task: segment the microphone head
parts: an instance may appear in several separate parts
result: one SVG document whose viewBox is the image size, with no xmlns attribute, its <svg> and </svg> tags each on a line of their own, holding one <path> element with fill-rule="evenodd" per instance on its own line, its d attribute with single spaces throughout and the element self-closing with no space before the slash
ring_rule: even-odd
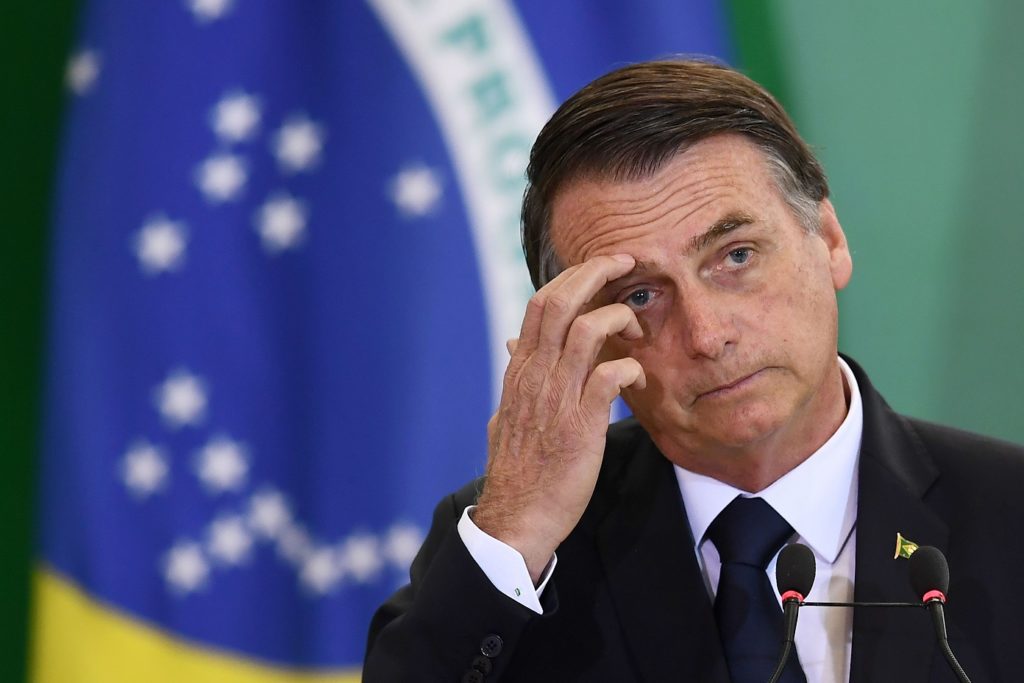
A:
<svg viewBox="0 0 1024 683">
<path fill-rule="evenodd" d="M 919 597 L 923 596 L 930 591 L 937 590 L 944 594 L 948 591 L 949 579 L 949 570 L 947 561 L 942 552 L 933 546 L 921 546 L 909 557 L 909 578 L 914 593 Z"/>
<path fill-rule="evenodd" d="M 794 543 L 785 546 L 780 553 L 776 565 L 776 582 L 780 595 L 793 590 L 803 596 L 808 594 L 814 582 L 816 570 L 816 563 L 813 553 L 810 548 L 802 544 Z"/>
</svg>

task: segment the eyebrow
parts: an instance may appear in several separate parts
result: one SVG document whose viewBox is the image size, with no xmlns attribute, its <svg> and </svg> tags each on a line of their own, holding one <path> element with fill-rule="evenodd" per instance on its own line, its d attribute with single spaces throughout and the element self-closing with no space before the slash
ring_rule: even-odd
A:
<svg viewBox="0 0 1024 683">
<path fill-rule="evenodd" d="M 754 222 L 753 216 L 743 213 L 735 213 L 725 216 L 717 221 L 703 233 L 692 238 L 686 250 L 689 253 L 699 252 L 705 249 L 723 236 L 743 226 Z"/>
<path fill-rule="evenodd" d="M 717 221 L 704 232 L 692 238 L 686 248 L 687 253 L 698 252 L 706 248 L 725 235 L 741 227 L 754 222 L 754 218 L 747 213 L 731 213 Z M 660 268 L 651 262 L 636 258 L 634 267 L 629 273 L 608 283 L 598 291 L 600 295 L 609 296 L 611 290 L 621 286 L 624 281 L 634 276 L 641 276 L 654 272 L 659 272 Z"/>
</svg>

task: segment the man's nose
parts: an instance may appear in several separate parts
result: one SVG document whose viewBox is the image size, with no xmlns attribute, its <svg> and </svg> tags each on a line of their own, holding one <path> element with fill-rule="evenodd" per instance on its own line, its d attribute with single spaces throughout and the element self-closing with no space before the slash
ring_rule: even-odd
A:
<svg viewBox="0 0 1024 683">
<path fill-rule="evenodd" d="M 710 296 L 699 294 L 681 297 L 679 301 L 682 340 L 685 352 L 692 358 L 704 357 L 713 360 L 721 357 L 728 347 L 736 342 L 736 329 L 732 321 L 732 314 L 724 307 L 722 302 Z"/>
</svg>

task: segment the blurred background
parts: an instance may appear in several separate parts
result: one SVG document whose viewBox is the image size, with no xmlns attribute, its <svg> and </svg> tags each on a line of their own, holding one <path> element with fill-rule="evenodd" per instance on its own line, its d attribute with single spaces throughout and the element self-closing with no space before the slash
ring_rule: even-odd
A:
<svg viewBox="0 0 1024 683">
<path fill-rule="evenodd" d="M 620 0 L 390 0 L 298 2 L 279 0 L 56 1 L 6 4 L 0 24 L 3 107 L 0 364 L 0 597 L 0 680 L 73 681 L 355 681 L 372 608 L 401 583 L 439 497 L 483 471 L 484 434 L 505 352 L 531 289 L 518 247 L 517 211 L 528 144 L 558 101 L 617 64 L 679 53 L 714 55 L 744 70 L 780 97 L 825 165 L 854 258 L 854 282 L 841 295 L 841 349 L 861 362 L 891 404 L 901 412 L 1024 443 L 1021 285 L 1024 69 L 1024 6 L 1011 0 L 827 3 L 790 0 L 683 0 L 637 3 Z"/>
</svg>

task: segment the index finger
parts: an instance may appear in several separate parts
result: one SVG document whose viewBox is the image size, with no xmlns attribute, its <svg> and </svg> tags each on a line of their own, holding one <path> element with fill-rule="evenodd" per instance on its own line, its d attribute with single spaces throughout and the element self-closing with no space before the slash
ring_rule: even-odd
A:
<svg viewBox="0 0 1024 683">
<path fill-rule="evenodd" d="M 543 317 L 541 322 L 539 348 L 549 351 L 561 350 L 573 320 L 580 314 L 584 306 L 591 301 L 598 292 L 609 283 L 628 274 L 635 266 L 635 258 L 627 254 L 597 256 L 586 261 L 574 272 L 549 293 L 544 303 Z"/>
<path fill-rule="evenodd" d="M 521 349 L 527 354 L 532 352 L 537 345 L 540 333 L 545 301 L 551 292 L 559 288 L 563 282 L 574 274 L 581 266 L 577 265 L 565 269 L 533 295 L 529 300 L 522 324 L 516 348 Z M 509 349 L 510 355 L 514 355 L 514 349 Z"/>
</svg>

